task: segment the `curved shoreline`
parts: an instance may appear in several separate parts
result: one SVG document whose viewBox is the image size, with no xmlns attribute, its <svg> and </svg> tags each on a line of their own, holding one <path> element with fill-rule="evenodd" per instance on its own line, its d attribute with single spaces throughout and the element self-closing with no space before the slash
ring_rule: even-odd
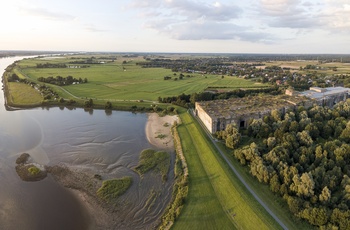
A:
<svg viewBox="0 0 350 230">
<path fill-rule="evenodd" d="M 164 116 L 160 116 L 156 113 L 149 113 L 148 115 L 148 119 L 145 127 L 145 131 L 147 138 L 149 142 L 150 143 L 158 148 L 168 150 L 174 150 L 174 144 L 171 129 L 175 121 L 179 123 L 179 117 L 176 115 L 171 116 L 169 115 Z"/>
</svg>

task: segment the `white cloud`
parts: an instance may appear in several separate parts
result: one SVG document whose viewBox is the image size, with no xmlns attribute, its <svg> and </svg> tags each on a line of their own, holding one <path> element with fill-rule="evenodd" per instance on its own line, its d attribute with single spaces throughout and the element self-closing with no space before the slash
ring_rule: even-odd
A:
<svg viewBox="0 0 350 230">
<path fill-rule="evenodd" d="M 321 26 L 321 22 L 318 16 L 317 10 L 312 2 L 299 0 L 260 0 L 260 4 L 257 10 L 262 18 L 263 17 L 266 24 L 271 27 L 302 29 L 318 28 Z"/>
<path fill-rule="evenodd" d="M 181 40 L 212 40 L 229 39 L 238 40 L 245 39 L 256 42 L 266 42 L 268 34 L 251 31 L 249 26 L 239 26 L 241 18 L 244 12 L 242 8 L 236 4 L 229 3 L 225 3 L 221 1 L 217 1 L 209 3 L 205 1 L 183 0 L 156 0 L 152 1 L 134 0 L 129 7 L 143 11 L 140 15 L 145 21 L 145 27 L 153 29 L 174 39 Z"/>
<path fill-rule="evenodd" d="M 332 1 L 327 1 L 329 2 L 327 6 L 321 14 L 323 22 L 327 28 L 328 28 L 333 32 L 341 32 L 350 33 L 350 22 L 348 18 L 350 14 L 350 5 L 348 2 L 339 0 L 336 5 L 334 0 Z"/>
</svg>

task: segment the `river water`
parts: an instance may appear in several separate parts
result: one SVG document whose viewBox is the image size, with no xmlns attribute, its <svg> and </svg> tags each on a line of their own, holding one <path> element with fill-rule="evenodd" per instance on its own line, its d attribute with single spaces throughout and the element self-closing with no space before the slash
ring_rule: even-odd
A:
<svg viewBox="0 0 350 230">
<path fill-rule="evenodd" d="M 80 202 L 72 193 L 55 182 L 50 176 L 39 182 L 25 182 L 20 179 L 15 170 L 15 160 L 21 153 L 26 152 L 30 154 L 37 163 L 52 165 L 63 163 L 74 166 L 91 169 L 100 174 L 115 177 L 132 176 L 134 181 L 132 186 L 127 193 L 126 197 L 135 201 L 125 213 L 125 218 L 135 219 L 135 223 L 125 228 L 134 229 L 141 229 L 156 220 L 160 215 L 170 198 L 171 190 L 171 180 L 165 184 L 160 183 L 152 185 L 152 179 L 148 179 L 151 183 L 147 185 L 147 177 L 142 183 L 147 186 L 141 186 L 140 177 L 131 169 L 138 164 L 139 154 L 143 149 L 153 147 L 148 143 L 145 133 L 145 127 L 147 120 L 147 114 L 135 114 L 128 112 L 113 111 L 111 115 L 102 110 L 95 110 L 91 112 L 87 112 L 82 109 L 52 108 L 41 108 L 26 110 L 6 111 L 4 107 L 4 97 L 2 92 L 0 98 L 0 211 L 0 229 L 32 230 L 37 229 L 91 229 L 91 217 Z M 144 211 L 142 206 L 148 198 L 142 195 L 148 193 L 151 189 L 164 190 L 164 194 L 160 196 L 162 205 L 157 205 L 152 212 Z M 4 69 L 16 60 L 22 59 L 22 57 L 0 58 L 0 70 Z"/>
</svg>

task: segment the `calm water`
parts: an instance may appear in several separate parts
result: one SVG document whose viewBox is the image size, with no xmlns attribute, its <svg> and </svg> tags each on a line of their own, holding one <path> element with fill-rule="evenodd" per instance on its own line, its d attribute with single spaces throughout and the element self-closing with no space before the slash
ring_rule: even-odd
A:
<svg viewBox="0 0 350 230">
<path fill-rule="evenodd" d="M 0 96 L 0 229 L 89 229 L 90 219 L 88 214 L 79 202 L 70 192 L 53 181 L 50 176 L 42 181 L 38 182 L 22 182 L 15 172 L 15 160 L 23 152 L 29 153 L 38 163 L 52 165 L 62 162 L 71 165 L 92 169 L 103 175 L 111 175 L 111 177 L 133 176 L 134 180 L 132 191 L 125 196 L 136 201 L 129 209 L 131 217 L 126 213 L 123 218 L 135 218 L 137 228 L 140 228 L 140 223 L 147 222 L 143 217 L 146 213 L 142 211 L 142 206 L 148 198 L 141 195 L 146 193 L 151 189 L 160 190 L 165 186 L 165 194 L 161 196 L 163 203 L 168 202 L 171 188 L 171 182 L 165 185 L 159 184 L 150 184 L 141 188 L 138 176 L 131 169 L 136 166 L 140 151 L 151 146 L 148 142 L 145 135 L 146 114 L 135 114 L 128 112 L 114 112 L 109 116 L 103 111 L 94 110 L 91 114 L 81 109 L 72 110 L 56 108 L 42 108 L 29 110 L 5 111 L 4 105 L 3 91 Z M 157 205 L 148 218 L 148 222 L 152 222 L 158 217 L 165 205 Z M 0 69 L 2 70 L 19 58 L 12 58 L 0 59 Z M 147 184 L 147 177 L 143 183 Z"/>
</svg>

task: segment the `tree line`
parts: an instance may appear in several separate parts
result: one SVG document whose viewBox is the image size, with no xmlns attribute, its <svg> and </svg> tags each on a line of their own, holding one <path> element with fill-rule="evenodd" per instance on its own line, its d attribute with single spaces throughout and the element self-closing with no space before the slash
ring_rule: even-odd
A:
<svg viewBox="0 0 350 230">
<path fill-rule="evenodd" d="M 249 167 L 251 174 L 261 182 L 269 185 L 271 191 L 283 197 L 292 213 L 297 217 L 306 220 L 311 224 L 326 229 L 350 229 L 350 109 L 350 99 L 339 103 L 332 109 L 327 107 L 315 106 L 308 109 L 301 107 L 282 115 L 278 110 L 274 110 L 267 116 L 258 120 L 253 119 L 247 129 L 238 133 L 238 129 L 233 125 L 228 125 L 225 131 L 221 131 L 217 133 L 218 138 L 224 139 L 227 146 L 234 149 L 233 155 L 241 164 Z M 239 144 L 244 138 L 245 145 Z"/>
<path fill-rule="evenodd" d="M 38 68 L 67 68 L 67 65 L 63 63 L 37 63 L 36 66 Z"/>
<path fill-rule="evenodd" d="M 57 85 L 62 86 L 66 85 L 70 85 L 74 83 L 79 83 L 79 84 L 83 83 L 87 83 L 88 82 L 87 78 L 84 78 L 84 81 L 82 78 L 78 78 L 78 79 L 71 76 L 64 77 L 58 76 L 54 77 L 51 76 L 47 77 L 39 77 L 37 80 L 41 82 Z"/>
<path fill-rule="evenodd" d="M 163 97 L 158 97 L 158 102 L 163 103 L 170 103 L 181 106 L 187 108 L 194 105 L 197 101 L 208 101 L 220 99 L 238 98 L 236 97 L 242 98 L 249 95 L 267 94 L 274 95 L 284 94 L 284 88 L 273 86 L 271 87 L 251 89 L 238 89 L 227 92 L 219 93 L 215 90 L 209 90 L 211 91 L 189 94 L 185 94 L 183 93 L 177 96 Z"/>
</svg>

